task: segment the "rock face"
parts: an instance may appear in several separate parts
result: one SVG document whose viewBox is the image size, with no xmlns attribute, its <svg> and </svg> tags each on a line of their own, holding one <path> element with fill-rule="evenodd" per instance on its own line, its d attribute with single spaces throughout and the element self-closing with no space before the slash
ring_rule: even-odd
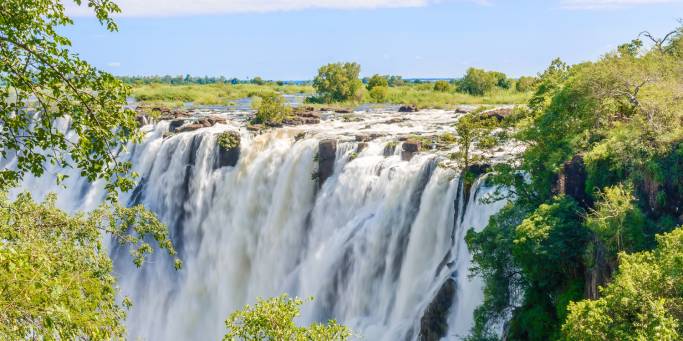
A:
<svg viewBox="0 0 683 341">
<path fill-rule="evenodd" d="M 238 162 L 240 154 L 240 145 L 241 139 L 239 133 L 234 131 L 220 133 L 217 139 L 217 150 L 215 166 L 214 168 L 219 168 L 229 166 L 234 167 Z"/>
<path fill-rule="evenodd" d="M 607 251 L 603 244 L 597 236 L 594 236 L 592 242 L 594 246 L 592 254 L 591 254 L 593 266 L 585 270 L 585 276 L 584 297 L 590 299 L 599 299 L 599 292 L 598 288 L 605 285 L 610 282 L 613 274 L 617 267 L 616 263 L 608 259 Z"/>
<path fill-rule="evenodd" d="M 334 171 L 334 165 L 336 157 L 337 145 L 337 141 L 333 139 L 326 139 L 319 142 L 318 159 L 318 175 L 319 185 L 322 186 L 326 179 L 332 175 Z"/>
<path fill-rule="evenodd" d="M 404 105 L 400 107 L 398 111 L 401 112 L 417 112 L 418 110 L 417 106 L 415 105 Z"/>
<path fill-rule="evenodd" d="M 490 118 L 494 118 L 499 121 L 501 121 L 507 117 L 511 115 L 512 115 L 513 111 L 511 108 L 498 108 L 492 110 L 486 111 L 481 114 L 484 117 Z"/>
<path fill-rule="evenodd" d="M 450 277 L 442 286 L 433 300 L 426 309 L 420 321 L 420 330 L 418 340 L 423 341 L 437 341 L 446 336 L 448 329 L 448 319 L 449 311 L 453 303 L 456 292 L 456 281 Z"/>
<path fill-rule="evenodd" d="M 406 161 L 410 161 L 414 156 L 416 154 L 419 152 L 421 146 L 419 141 L 409 140 L 402 144 L 401 160 Z"/>
<path fill-rule="evenodd" d="M 282 124 L 289 125 L 317 124 L 320 123 L 320 112 L 316 111 L 314 107 L 297 107 L 292 111 L 292 116 L 284 120 Z"/>
<path fill-rule="evenodd" d="M 554 187 L 553 192 L 557 194 L 563 194 L 574 198 L 578 203 L 584 207 L 590 207 L 592 203 L 585 190 L 585 186 L 587 178 L 587 174 L 582 155 L 575 155 L 570 161 L 566 161 L 559 173 Z"/>
</svg>

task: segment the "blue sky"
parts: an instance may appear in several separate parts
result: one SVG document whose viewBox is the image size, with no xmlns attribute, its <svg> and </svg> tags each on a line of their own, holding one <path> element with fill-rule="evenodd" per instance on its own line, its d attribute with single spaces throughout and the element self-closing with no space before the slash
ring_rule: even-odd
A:
<svg viewBox="0 0 683 341">
<path fill-rule="evenodd" d="M 117 20 L 121 31 L 109 34 L 82 8 L 69 8 L 69 12 L 77 17 L 74 25 L 64 31 L 73 41 L 73 50 L 97 67 L 119 75 L 184 74 L 248 78 L 259 76 L 268 79 L 311 79 L 320 65 L 338 61 L 354 61 L 362 64 L 362 75 L 381 74 L 397 74 L 406 77 L 460 77 L 469 66 L 499 70 L 514 76 L 533 74 L 543 70 L 555 56 L 571 63 L 595 59 L 646 29 L 659 36 L 678 26 L 677 19 L 683 18 L 683 0 L 340 0 L 118 0 L 124 12 Z"/>
</svg>

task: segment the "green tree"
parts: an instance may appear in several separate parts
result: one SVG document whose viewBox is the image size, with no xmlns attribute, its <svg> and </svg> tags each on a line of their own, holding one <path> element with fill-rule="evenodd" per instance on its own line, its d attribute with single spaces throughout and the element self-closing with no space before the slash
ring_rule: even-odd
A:
<svg viewBox="0 0 683 341">
<path fill-rule="evenodd" d="M 173 256 L 175 251 L 169 239 L 166 227 L 159 222 L 155 216 L 140 206 L 129 208 L 105 205 L 90 213 L 71 216 L 55 207 L 56 197 L 50 194 L 42 205 L 35 203 L 28 194 L 22 194 L 12 203 L 3 193 L 0 197 L 0 324 L 0 340 L 24 340 L 28 334 L 38 339 L 55 340 L 87 339 L 92 340 L 105 340 L 125 336 L 124 319 L 126 315 L 124 309 L 132 303 L 126 298 L 121 307 L 116 301 L 117 289 L 110 258 L 102 245 L 102 232 L 112 235 L 117 242 L 131 247 L 134 263 L 140 267 L 146 255 L 152 252 L 152 246 L 145 241 L 146 236 L 152 236 Z"/>
<path fill-rule="evenodd" d="M 434 91 L 442 92 L 446 92 L 450 91 L 450 86 L 448 82 L 444 80 L 439 80 L 434 83 L 434 88 L 433 86 Z"/>
<path fill-rule="evenodd" d="M 298 327 L 293 320 L 300 314 L 299 310 L 304 300 L 297 298 L 292 299 L 285 295 L 267 300 L 258 300 L 254 306 L 246 305 L 243 310 L 233 312 L 225 322 L 228 331 L 222 340 L 263 340 L 324 341 L 347 340 L 352 336 L 349 329 L 333 320 L 329 320 L 327 324 L 313 324 L 307 327 Z"/>
<path fill-rule="evenodd" d="M 318 74 L 313 81 L 313 86 L 316 90 L 321 98 L 323 102 L 340 102 L 358 99 L 361 94 L 362 83 L 359 78 L 360 69 L 360 65 L 356 63 L 336 63 L 323 66 L 318 70 Z"/>
<path fill-rule="evenodd" d="M 645 237 L 643 227 L 646 223 L 644 215 L 637 206 L 636 199 L 632 194 L 632 190 L 622 185 L 618 185 L 609 187 L 599 193 L 599 200 L 586 219 L 586 226 L 594 232 L 614 255 L 622 251 L 634 251 L 643 246 Z"/>
<path fill-rule="evenodd" d="M 495 137 L 490 134 L 495 127 L 497 122 L 494 118 L 487 117 L 475 112 L 462 116 L 457 122 L 455 126 L 456 130 L 456 143 L 458 146 L 458 151 L 454 156 L 461 161 L 463 168 L 466 169 L 472 164 L 484 160 L 484 155 L 486 151 L 494 146 L 496 142 Z M 479 154 L 474 152 L 479 150 Z"/>
<path fill-rule="evenodd" d="M 257 76 L 250 81 L 252 84 L 261 85 L 265 85 L 266 83 L 261 77 Z"/>
<path fill-rule="evenodd" d="M 377 103 L 381 103 L 384 102 L 388 95 L 388 87 L 386 86 L 374 86 L 370 91 L 369 95 L 372 100 Z"/>
<path fill-rule="evenodd" d="M 533 90 L 537 82 L 537 78 L 528 76 L 523 76 L 518 79 L 515 85 L 516 91 L 521 92 L 527 92 Z"/>
<path fill-rule="evenodd" d="M 508 89 L 510 88 L 512 84 L 510 79 L 509 79 L 505 73 L 496 71 L 490 71 L 489 74 L 491 74 L 496 80 L 496 86 L 503 89 Z"/>
<path fill-rule="evenodd" d="M 386 76 L 382 76 L 378 74 L 376 74 L 369 78 L 366 86 L 367 90 L 371 91 L 373 88 L 378 87 L 388 87 L 389 83 Z"/>
<path fill-rule="evenodd" d="M 171 254 L 175 254 L 166 229 L 153 215 L 142 207 L 124 208 L 117 204 L 117 192 L 130 190 L 135 184 L 135 174 L 130 172 L 130 163 L 118 161 L 118 154 L 125 151 L 128 143 L 138 142 L 141 138 L 134 112 L 124 108 L 130 90 L 111 75 L 97 70 L 69 51 L 70 41 L 59 33 L 63 26 L 72 24 L 72 20 L 64 14 L 64 5 L 62 0 L 29 1 L 21 0 L 0 1 L 0 157 L 17 161 L 14 167 L 7 167 L 0 171 L 0 194 L 19 184 L 26 175 L 42 176 L 49 164 L 65 168 L 74 168 L 91 181 L 104 179 L 109 203 L 88 215 L 79 214 L 71 218 L 54 207 L 54 196 L 49 196 L 45 204 L 36 204 L 26 195 L 21 195 L 13 202 L 7 200 L 5 193 L 0 195 L 0 339 L 17 340 L 29 337 L 48 340 L 69 339 L 107 340 L 124 335 L 124 309 L 114 300 L 117 292 L 108 255 L 102 248 L 102 232 L 108 233 L 117 241 L 130 247 L 135 264 L 139 266 L 153 249 L 149 241 L 154 240 Z M 87 4 L 95 13 L 97 19 L 111 31 L 118 29 L 109 15 L 120 11 L 110 0 L 88 0 Z M 62 122 L 69 122 L 71 137 L 59 127 Z M 62 181 L 65 176 L 58 174 L 57 181 Z"/>
<path fill-rule="evenodd" d="M 254 123 L 262 123 L 272 125 L 280 125 L 291 113 L 291 107 L 287 105 L 285 98 L 281 94 L 275 93 L 262 93 L 264 94 L 259 94 L 252 104 L 252 106 L 256 111 Z"/>
<path fill-rule="evenodd" d="M 586 300 L 570 303 L 568 317 L 562 328 L 566 340 L 679 340 L 683 334 L 683 301 L 681 291 L 683 282 L 683 227 L 679 227 L 672 232 L 657 236 L 658 246 L 655 250 L 631 254 L 621 253 L 619 257 L 619 269 L 613 281 L 601 290 L 601 297 L 597 300 Z"/>
<path fill-rule="evenodd" d="M 481 96 L 490 91 L 497 85 L 498 80 L 493 74 L 481 69 L 473 68 L 469 68 L 465 76 L 460 83 L 459 90 L 469 94 Z"/>
</svg>

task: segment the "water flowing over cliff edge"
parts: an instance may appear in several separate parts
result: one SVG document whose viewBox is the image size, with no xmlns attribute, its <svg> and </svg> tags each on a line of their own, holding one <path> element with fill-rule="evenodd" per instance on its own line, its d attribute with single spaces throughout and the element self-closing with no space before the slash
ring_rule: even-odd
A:
<svg viewBox="0 0 683 341">
<path fill-rule="evenodd" d="M 379 112 L 361 113 L 357 121 L 331 114 L 320 123 L 273 129 L 257 134 L 244 129 L 243 114 L 223 113 L 226 122 L 192 131 L 169 135 L 170 121 L 146 125 L 144 143 L 130 147 L 124 158 L 130 160 L 141 177 L 140 185 L 122 198 L 130 204 L 142 203 L 167 223 L 185 267 L 176 273 L 170 259 L 162 253 L 155 254 L 140 270 L 134 267 L 126 250 L 111 248 L 122 295 L 129 295 L 135 303 L 126 321 L 131 339 L 160 340 L 219 340 L 225 332 L 223 322 L 229 313 L 256 299 L 282 295 L 316 298 L 304 307 L 299 324 L 336 319 L 350 327 L 365 340 L 420 340 L 456 339 L 466 334 L 472 324 L 472 312 L 481 301 L 482 287 L 478 278 L 468 279 L 470 257 L 463 239 L 468 228 L 481 229 L 504 203 L 484 204 L 478 200 L 492 191 L 480 180 L 466 189 L 456 168 L 441 166 L 447 152 L 425 145 L 417 154 L 402 146 L 401 140 L 412 134 L 430 136 L 448 131 L 458 116 L 452 112 L 434 110 L 413 113 Z M 91 184 L 74 173 L 60 189 L 50 176 L 26 179 L 24 187 L 39 198 L 51 190 L 59 193 L 60 205 L 70 211 L 94 208 L 103 198 L 102 184 Z M 235 160 L 226 162 L 217 139 L 224 130 L 239 133 L 241 141 Z"/>
</svg>

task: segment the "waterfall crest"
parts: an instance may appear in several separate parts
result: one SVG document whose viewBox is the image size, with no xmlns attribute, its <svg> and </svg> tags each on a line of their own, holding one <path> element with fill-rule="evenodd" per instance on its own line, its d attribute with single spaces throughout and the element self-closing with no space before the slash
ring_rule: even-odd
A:
<svg viewBox="0 0 683 341">
<path fill-rule="evenodd" d="M 481 229 L 503 203 L 483 204 L 478 200 L 491 191 L 481 180 L 474 184 L 469 195 L 465 195 L 457 171 L 439 166 L 438 156 L 421 152 L 405 162 L 398 151 L 385 156 L 387 139 L 380 138 L 367 142 L 341 142 L 337 145 L 333 173 L 319 186 L 314 176 L 318 170 L 318 149 L 323 133 L 300 138 L 296 129 L 281 128 L 254 137 L 244 130 L 237 165 L 218 168 L 216 134 L 236 126 L 222 125 L 167 137 L 168 122 L 145 126 L 146 136 L 142 144 L 131 147 L 125 156 L 141 176 L 140 185 L 122 198 L 130 204 L 143 204 L 168 225 L 185 267 L 177 273 L 167 256 L 156 252 L 140 270 L 134 267 L 126 250 L 111 248 L 121 293 L 132 297 L 134 305 L 126 321 L 131 339 L 160 340 L 219 340 L 225 333 L 223 322 L 229 313 L 259 299 L 285 294 L 316 299 L 304 307 L 298 322 L 302 324 L 336 318 L 366 340 L 456 339 L 466 334 L 472 324 L 472 312 L 482 299 L 480 279 L 468 279 L 470 257 L 463 239 L 468 228 Z M 39 197 L 50 191 L 58 192 L 61 207 L 73 211 L 93 208 L 103 198 L 102 184 L 91 184 L 74 173 L 65 183 L 67 189 L 55 187 L 50 176 L 26 179 L 24 187 Z"/>
</svg>

